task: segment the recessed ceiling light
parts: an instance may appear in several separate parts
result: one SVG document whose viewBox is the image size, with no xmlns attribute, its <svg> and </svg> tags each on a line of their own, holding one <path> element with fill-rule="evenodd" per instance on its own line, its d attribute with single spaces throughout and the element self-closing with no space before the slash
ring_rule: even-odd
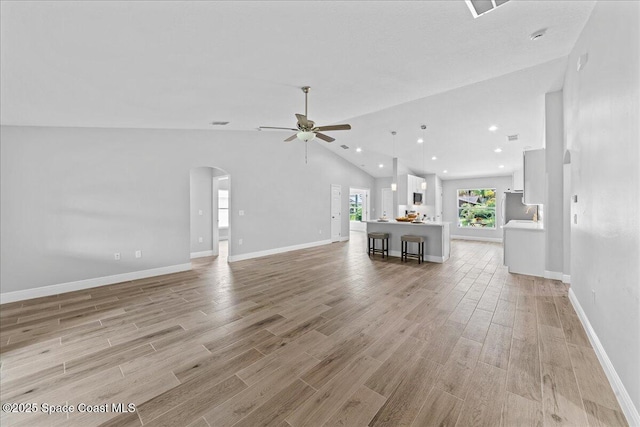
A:
<svg viewBox="0 0 640 427">
<path fill-rule="evenodd" d="M 378 165 L 380 167 L 378 168 L 383 168 L 384 166 L 382 163 Z"/>
<path fill-rule="evenodd" d="M 448 170 L 443 170 L 443 173 L 448 173 Z"/>
<path fill-rule="evenodd" d="M 504 168 L 504 165 L 499 165 L 499 168 Z"/>
<path fill-rule="evenodd" d="M 498 129 L 498 127 L 494 125 L 493 125 L 489 127 L 488 130 L 494 132 Z"/>
<path fill-rule="evenodd" d="M 432 160 L 437 160 L 437 158 L 438 157 L 434 156 L 433 155 Z"/>
<path fill-rule="evenodd" d="M 357 147 L 356 150 L 357 153 L 362 152 L 362 149 L 359 147 Z"/>
<path fill-rule="evenodd" d="M 498 153 L 502 152 L 502 149 L 498 147 L 498 148 L 495 149 L 494 152 Z"/>
<path fill-rule="evenodd" d="M 420 138 L 417 140 L 418 141 L 416 142 L 420 144 L 424 142 L 422 138 Z"/>
</svg>

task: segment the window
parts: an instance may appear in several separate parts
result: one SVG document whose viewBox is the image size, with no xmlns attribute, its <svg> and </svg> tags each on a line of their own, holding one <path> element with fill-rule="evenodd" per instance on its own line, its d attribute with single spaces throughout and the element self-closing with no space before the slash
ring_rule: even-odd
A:
<svg viewBox="0 0 640 427">
<path fill-rule="evenodd" d="M 218 190 L 218 228 L 229 228 L 229 190 Z"/>
<path fill-rule="evenodd" d="M 458 215 L 458 228 L 479 228 L 496 229 L 496 211 L 495 188 L 489 189 L 483 188 L 481 189 L 462 189 L 457 190 Z"/>
<path fill-rule="evenodd" d="M 350 221 L 362 221 L 363 199 L 363 195 L 356 193 L 350 195 L 349 201 L 350 215 Z"/>
</svg>

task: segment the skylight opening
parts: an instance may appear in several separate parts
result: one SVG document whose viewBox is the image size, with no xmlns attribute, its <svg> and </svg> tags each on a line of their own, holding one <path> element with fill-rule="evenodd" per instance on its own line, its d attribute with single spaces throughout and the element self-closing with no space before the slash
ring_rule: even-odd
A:
<svg viewBox="0 0 640 427">
<path fill-rule="evenodd" d="M 474 18 L 478 18 L 480 16 L 493 10 L 499 6 L 509 1 L 510 0 L 465 0 L 465 2 L 469 8 Z"/>
</svg>

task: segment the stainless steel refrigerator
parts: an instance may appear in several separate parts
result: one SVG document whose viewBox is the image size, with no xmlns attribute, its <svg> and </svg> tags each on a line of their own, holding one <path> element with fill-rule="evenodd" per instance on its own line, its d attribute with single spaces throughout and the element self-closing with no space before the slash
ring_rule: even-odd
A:
<svg viewBox="0 0 640 427">
<path fill-rule="evenodd" d="M 504 192 L 502 199 L 502 226 L 512 220 L 532 220 L 538 209 L 536 205 L 526 205 L 522 203 L 523 192 Z"/>
</svg>

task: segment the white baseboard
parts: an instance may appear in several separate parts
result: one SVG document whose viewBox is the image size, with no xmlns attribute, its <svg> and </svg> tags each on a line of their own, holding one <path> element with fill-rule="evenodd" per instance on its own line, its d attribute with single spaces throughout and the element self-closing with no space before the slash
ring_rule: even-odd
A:
<svg viewBox="0 0 640 427">
<path fill-rule="evenodd" d="M 500 238 L 482 237 L 471 236 L 451 235 L 451 239 L 463 240 L 478 241 L 493 242 L 502 243 L 504 239 Z"/>
<path fill-rule="evenodd" d="M 430 262 L 439 263 L 443 263 L 449 258 L 447 258 L 440 256 L 434 256 L 425 254 L 424 256 L 424 260 Z M 401 251 L 390 250 L 389 252 L 389 256 L 400 257 L 401 257 Z"/>
<path fill-rule="evenodd" d="M 547 279 L 558 280 L 562 280 L 563 278 L 563 273 L 561 272 L 557 272 L 545 270 L 544 272 L 544 276 L 543 277 Z"/>
<path fill-rule="evenodd" d="M 331 240 L 324 240 L 285 247 L 277 248 L 249 253 L 237 255 L 228 255 L 228 262 L 232 262 L 239 261 L 272 255 L 296 250 L 305 249 L 328 244 L 332 244 Z"/>
<path fill-rule="evenodd" d="M 213 250 L 207 250 L 209 251 L 192 252 L 190 255 L 190 259 L 200 258 L 205 257 L 213 256 L 214 254 Z"/>
<path fill-rule="evenodd" d="M 640 426 L 640 414 L 638 410 L 634 405 L 631 399 L 606 352 L 575 295 L 572 289 L 569 289 L 569 298 L 583 326 L 615 394 L 623 412 L 630 426 Z"/>
<path fill-rule="evenodd" d="M 83 280 L 40 287 L 31 289 L 2 293 L 0 295 L 0 303 L 6 303 L 53 295 L 107 285 L 150 277 L 191 270 L 191 263 L 182 264 L 145 270 Z"/>
<path fill-rule="evenodd" d="M 568 284 L 572 283 L 571 282 L 571 276 L 569 275 L 563 274 L 562 277 L 562 282 Z"/>
<path fill-rule="evenodd" d="M 341 237 L 340 237 L 339 241 L 342 242 L 347 241 L 349 240 L 349 236 L 343 236 Z"/>
</svg>

